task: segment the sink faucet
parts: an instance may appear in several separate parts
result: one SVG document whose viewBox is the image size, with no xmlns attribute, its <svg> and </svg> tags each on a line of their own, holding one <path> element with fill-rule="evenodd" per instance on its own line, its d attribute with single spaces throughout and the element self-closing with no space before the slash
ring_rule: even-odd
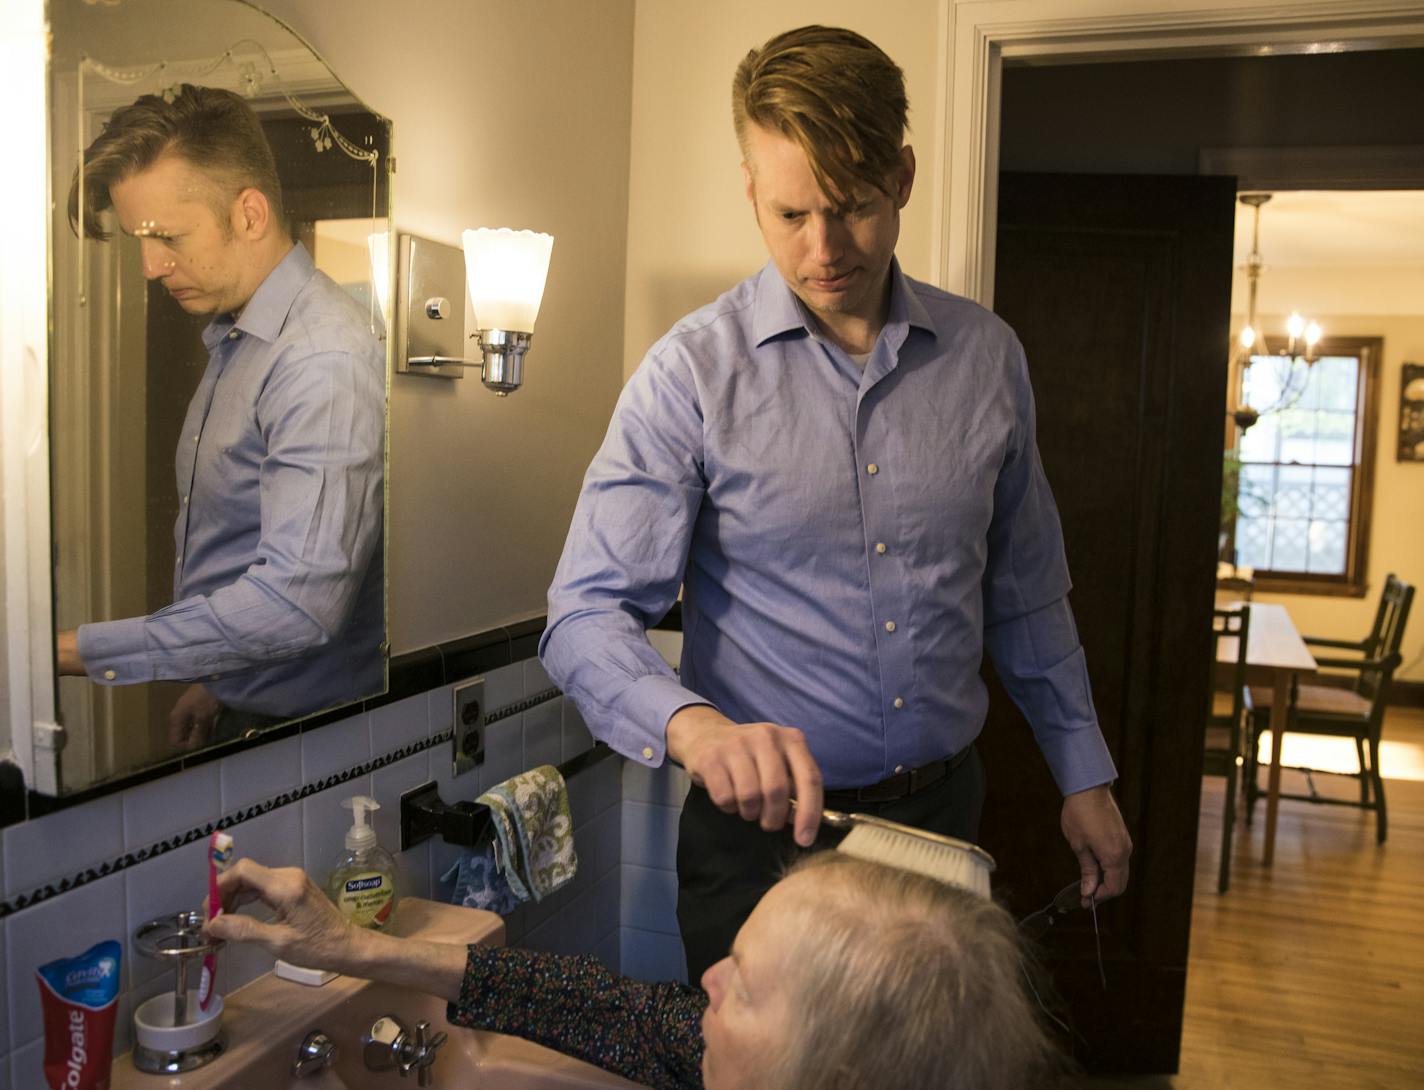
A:
<svg viewBox="0 0 1424 1090">
<path fill-rule="evenodd" d="M 398 1066 L 402 1078 L 415 1070 L 419 1087 L 431 1087 L 433 1075 L 430 1069 L 435 1061 L 437 1050 L 448 1040 L 445 1032 L 431 1033 L 430 1023 L 425 1021 L 418 1022 L 412 1034 L 395 1015 L 386 1015 L 377 1020 L 363 1039 L 365 1064 L 369 1071 L 383 1071 Z"/>
<path fill-rule="evenodd" d="M 298 1056 L 292 1066 L 292 1072 L 295 1077 L 301 1078 L 318 1072 L 334 1064 L 337 1052 L 334 1042 L 319 1029 L 308 1034 L 299 1048 Z"/>
</svg>

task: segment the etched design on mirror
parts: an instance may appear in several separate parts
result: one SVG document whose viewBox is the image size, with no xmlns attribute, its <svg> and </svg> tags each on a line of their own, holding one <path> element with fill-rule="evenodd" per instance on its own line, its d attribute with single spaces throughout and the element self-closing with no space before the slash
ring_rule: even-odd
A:
<svg viewBox="0 0 1424 1090">
<path fill-rule="evenodd" d="M 52 297 L 51 439 L 59 718 L 65 733 L 59 783 L 66 794 L 302 717 L 386 691 L 385 561 L 386 301 L 389 296 L 390 123 L 358 101 L 321 60 L 279 22 L 240 0 L 53 0 L 51 81 Z M 256 117 L 276 179 L 195 150 L 185 158 L 182 134 L 133 167 L 109 169 L 102 158 L 128 131 L 113 115 L 137 102 L 155 116 L 213 103 L 224 94 Z M 238 285 L 201 279 L 214 269 L 241 268 L 255 254 L 259 273 Z M 184 250 L 209 229 L 208 250 Z"/>
</svg>

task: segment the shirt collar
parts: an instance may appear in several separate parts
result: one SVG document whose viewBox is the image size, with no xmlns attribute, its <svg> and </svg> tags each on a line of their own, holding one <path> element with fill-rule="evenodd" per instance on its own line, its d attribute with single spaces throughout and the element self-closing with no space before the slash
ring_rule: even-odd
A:
<svg viewBox="0 0 1424 1090">
<path fill-rule="evenodd" d="M 754 341 L 758 346 L 781 334 L 798 331 L 814 335 L 814 325 L 801 303 L 772 262 L 768 262 L 759 275 L 756 285 L 752 327 Z M 928 312 L 900 268 L 898 258 L 892 257 L 890 271 L 891 293 L 886 326 L 914 326 L 937 337 L 937 330 Z"/>
<path fill-rule="evenodd" d="M 291 249 L 264 279 L 236 319 L 229 314 L 218 315 L 204 330 L 203 337 L 206 347 L 210 350 L 234 329 L 250 334 L 270 343 L 279 335 L 296 297 L 315 271 L 314 262 L 302 243 L 296 242 Z"/>
</svg>

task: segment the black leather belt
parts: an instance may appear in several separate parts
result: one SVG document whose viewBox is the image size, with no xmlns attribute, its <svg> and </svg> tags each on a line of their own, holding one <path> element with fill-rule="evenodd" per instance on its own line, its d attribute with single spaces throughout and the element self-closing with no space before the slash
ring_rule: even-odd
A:
<svg viewBox="0 0 1424 1090">
<path fill-rule="evenodd" d="M 824 796 L 826 805 L 832 808 L 842 808 L 848 804 L 870 802 L 890 802 L 914 795 L 940 781 L 956 769 L 967 757 L 972 747 L 967 747 L 947 758 L 930 762 L 920 767 L 895 774 L 875 784 L 860 788 L 827 790 Z"/>
</svg>

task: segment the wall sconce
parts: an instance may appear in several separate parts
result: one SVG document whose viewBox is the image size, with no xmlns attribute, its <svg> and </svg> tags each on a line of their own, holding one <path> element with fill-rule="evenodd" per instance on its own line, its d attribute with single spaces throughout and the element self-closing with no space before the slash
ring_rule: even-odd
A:
<svg viewBox="0 0 1424 1090">
<path fill-rule="evenodd" d="M 550 235 L 527 231 L 480 229 L 463 232 L 464 250 L 410 235 L 400 235 L 398 280 L 396 368 L 397 372 L 462 379 L 464 367 L 480 366 L 483 384 L 501 397 L 521 386 L 524 355 L 529 349 L 546 279 L 554 239 Z M 468 285 L 481 355 L 479 362 L 464 358 L 462 298 Z"/>
</svg>

